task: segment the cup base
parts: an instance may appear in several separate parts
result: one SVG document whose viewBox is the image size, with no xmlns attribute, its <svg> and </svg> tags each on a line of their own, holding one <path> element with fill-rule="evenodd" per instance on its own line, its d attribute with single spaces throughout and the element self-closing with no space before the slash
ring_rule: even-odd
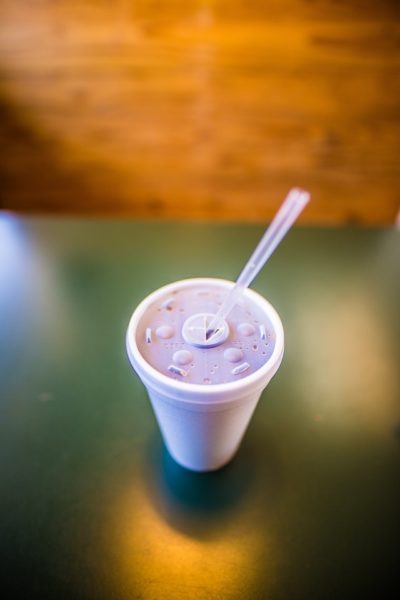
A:
<svg viewBox="0 0 400 600">
<path fill-rule="evenodd" d="M 220 463 L 210 466 L 195 466 L 190 464 L 174 455 L 173 451 L 168 446 L 164 440 L 165 446 L 170 456 L 179 466 L 184 468 L 192 472 L 201 473 L 205 473 L 214 472 L 218 471 L 228 465 L 235 457 L 239 449 L 240 444 L 231 455 Z"/>
<path fill-rule="evenodd" d="M 148 394 L 166 446 L 172 458 L 180 465 L 192 471 L 203 472 L 218 470 L 227 464 L 237 452 L 260 396 L 260 392 L 251 394 L 227 408 L 218 411 L 206 412 L 172 405 L 164 398 L 148 388 Z"/>
</svg>

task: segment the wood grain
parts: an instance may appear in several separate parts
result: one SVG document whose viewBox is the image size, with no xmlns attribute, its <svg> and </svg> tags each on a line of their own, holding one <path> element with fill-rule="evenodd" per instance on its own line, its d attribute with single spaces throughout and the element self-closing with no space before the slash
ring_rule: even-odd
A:
<svg viewBox="0 0 400 600">
<path fill-rule="evenodd" d="M 102 213 L 116 215 L 262 222 L 269 219 L 289 187 L 300 184 L 312 192 L 313 201 L 302 219 L 310 222 L 353 223 L 392 223 L 399 208 L 399 114 L 400 12 L 398 2 L 295 0 L 245 2 L 238 0 L 137 1 L 117 0 L 113 2 L 82 0 L 40 1 L 2 0 L 0 6 L 0 97 L 1 207 L 18 211 Z"/>
</svg>

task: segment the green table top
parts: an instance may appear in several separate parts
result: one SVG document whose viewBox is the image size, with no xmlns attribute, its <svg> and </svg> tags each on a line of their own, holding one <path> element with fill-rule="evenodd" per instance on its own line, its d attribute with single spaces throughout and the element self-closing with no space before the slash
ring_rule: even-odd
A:
<svg viewBox="0 0 400 600">
<path fill-rule="evenodd" d="M 400 465 L 399 358 L 399 234 L 388 230 L 295 229 L 289 235 L 252 286 L 269 299 L 280 314 L 286 331 L 286 353 L 281 368 L 262 396 L 239 453 L 230 465 L 216 473 L 194 474 L 176 465 L 164 449 L 145 389 L 131 370 L 125 352 L 125 331 L 132 311 L 141 299 L 163 284 L 191 276 L 212 276 L 234 279 L 263 231 L 263 227 L 196 224 L 178 224 L 64 219 L 20 219 L 2 213 L 0 220 L 0 547 L 1 588 L 5 598 L 160 599 L 259 599 L 338 598 L 376 590 L 376 597 L 385 597 L 382 590 L 397 573 L 399 546 Z"/>
</svg>

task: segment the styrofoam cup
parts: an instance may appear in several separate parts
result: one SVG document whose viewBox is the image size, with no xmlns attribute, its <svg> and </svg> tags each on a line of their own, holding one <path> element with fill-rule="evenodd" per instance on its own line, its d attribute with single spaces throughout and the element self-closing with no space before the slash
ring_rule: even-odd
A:
<svg viewBox="0 0 400 600">
<path fill-rule="evenodd" d="M 259 294 L 249 288 L 244 291 L 245 297 L 265 313 L 275 332 L 275 345 L 272 354 L 265 364 L 251 374 L 233 382 L 206 385 L 187 383 L 171 378 L 159 372 L 145 360 L 139 350 L 136 336 L 139 322 L 151 304 L 178 289 L 194 286 L 218 285 L 229 290 L 235 283 L 226 280 L 207 278 L 194 278 L 173 283 L 156 290 L 141 302 L 132 315 L 127 332 L 126 343 L 128 355 L 132 366 L 146 387 L 165 443 L 172 457 L 182 466 L 195 471 L 206 471 L 215 470 L 226 464 L 236 453 L 261 394 L 279 367 L 283 356 L 284 346 L 284 335 L 281 320 L 272 305 Z"/>
</svg>

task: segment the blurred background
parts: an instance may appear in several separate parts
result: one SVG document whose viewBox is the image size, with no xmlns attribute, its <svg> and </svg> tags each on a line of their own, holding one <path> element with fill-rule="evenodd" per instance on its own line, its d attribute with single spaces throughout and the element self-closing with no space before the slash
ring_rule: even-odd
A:
<svg viewBox="0 0 400 600">
<path fill-rule="evenodd" d="M 263 222 L 269 220 L 288 189 L 295 184 L 311 190 L 314 200 L 302 217 L 303 222 L 332 224 L 393 225 L 399 208 L 400 1 L 394 0 L 96 0 L 0 0 L 0 208 L 30 213 L 87 214 L 147 218 Z"/>
</svg>

